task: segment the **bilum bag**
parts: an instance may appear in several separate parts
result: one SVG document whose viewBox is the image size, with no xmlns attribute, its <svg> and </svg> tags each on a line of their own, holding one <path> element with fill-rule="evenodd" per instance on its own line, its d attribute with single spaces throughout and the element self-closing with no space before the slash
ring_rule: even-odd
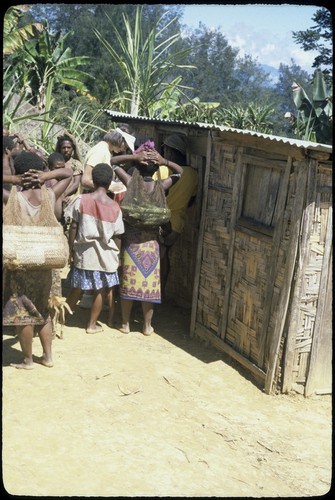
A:
<svg viewBox="0 0 335 500">
<path fill-rule="evenodd" d="M 23 213 L 18 197 L 16 186 L 12 187 L 9 198 L 3 213 L 3 263 L 4 267 L 12 270 L 19 269 L 49 269 L 64 268 L 68 261 L 69 253 L 68 242 L 62 226 L 58 221 L 55 215 L 45 186 L 43 185 L 41 189 L 41 208 L 37 216 L 30 217 Z"/>
<path fill-rule="evenodd" d="M 141 229 L 152 228 L 158 227 L 165 224 L 170 220 L 171 212 L 167 205 L 164 189 L 161 183 L 160 173 L 158 169 L 158 181 L 155 181 L 155 185 L 153 191 L 149 193 L 144 187 L 145 181 L 137 169 L 135 169 L 131 179 L 127 187 L 127 191 L 121 202 L 121 207 L 124 220 L 131 226 Z"/>
</svg>

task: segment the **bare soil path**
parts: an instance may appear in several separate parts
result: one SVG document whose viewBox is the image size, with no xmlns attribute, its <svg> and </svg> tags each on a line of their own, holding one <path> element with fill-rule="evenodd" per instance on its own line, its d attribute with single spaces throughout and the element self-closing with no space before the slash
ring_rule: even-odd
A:
<svg viewBox="0 0 335 500">
<path fill-rule="evenodd" d="M 307 399 L 299 395 L 266 395 L 235 364 L 213 349 L 188 336 L 189 312 L 168 303 L 156 308 L 154 323 L 156 333 L 149 337 L 142 336 L 139 309 L 133 332 L 128 335 L 107 327 L 102 315 L 103 333 L 86 335 L 85 328 L 88 311 L 78 308 L 64 329 L 64 339 L 54 339 L 53 350 L 55 366 L 50 369 L 37 364 L 31 371 L 13 369 L 8 363 L 21 359 L 19 342 L 12 332 L 3 331 L 3 483 L 10 495 L 47 496 L 95 496 L 212 497 L 303 497 L 324 495 L 329 491 L 331 482 L 331 396 L 316 396 Z M 39 340 L 34 338 L 34 355 L 41 355 Z"/>
</svg>

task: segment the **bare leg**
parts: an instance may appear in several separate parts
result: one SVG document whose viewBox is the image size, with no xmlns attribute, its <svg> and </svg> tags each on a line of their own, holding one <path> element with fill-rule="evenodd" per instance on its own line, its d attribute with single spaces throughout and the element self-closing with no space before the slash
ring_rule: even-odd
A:
<svg viewBox="0 0 335 500">
<path fill-rule="evenodd" d="M 143 330 L 143 334 L 147 336 L 151 335 L 154 330 L 151 324 L 152 319 L 154 310 L 154 306 L 153 303 L 143 301 L 142 304 L 142 308 L 144 320 Z"/>
<path fill-rule="evenodd" d="M 38 362 L 42 364 L 47 367 L 53 367 L 52 352 L 52 325 L 50 320 L 46 324 L 39 328 L 38 334 L 43 349 L 43 353 L 42 357 L 38 358 Z"/>
<path fill-rule="evenodd" d="M 66 300 L 72 311 L 73 311 L 77 303 L 80 299 L 82 294 L 82 290 L 79 288 L 71 288 L 70 292 Z"/>
<path fill-rule="evenodd" d="M 26 325 L 22 326 L 16 328 L 16 330 L 19 340 L 21 348 L 24 358 L 22 363 L 18 364 L 11 363 L 10 366 L 20 369 L 30 369 L 34 368 L 34 365 L 32 355 L 33 330 L 33 325 Z"/>
<path fill-rule="evenodd" d="M 108 289 L 107 294 L 108 315 L 107 324 L 109 327 L 113 328 L 113 322 L 115 306 L 114 300 L 113 287 Z"/>
<path fill-rule="evenodd" d="M 90 318 L 87 326 L 86 333 L 95 333 L 103 330 L 102 327 L 97 325 L 97 321 L 101 313 L 105 296 L 105 292 L 103 288 L 99 290 L 94 290 L 93 297 L 92 305 L 90 313 Z"/>
<path fill-rule="evenodd" d="M 120 329 L 119 330 L 123 333 L 129 333 L 130 331 L 130 317 L 132 309 L 133 304 L 133 300 L 123 299 L 121 297 L 121 301 L 122 321 L 122 325 Z"/>
</svg>

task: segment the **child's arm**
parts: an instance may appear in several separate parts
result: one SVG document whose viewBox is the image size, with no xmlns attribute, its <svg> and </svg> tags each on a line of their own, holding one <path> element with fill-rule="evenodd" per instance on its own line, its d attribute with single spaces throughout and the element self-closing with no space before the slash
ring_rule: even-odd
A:
<svg viewBox="0 0 335 500">
<path fill-rule="evenodd" d="M 71 184 L 69 186 L 66 190 L 64 194 L 64 197 L 66 197 L 70 196 L 75 193 L 76 193 L 80 184 L 81 179 L 81 175 L 79 174 L 77 175 L 73 175 Z"/>
<path fill-rule="evenodd" d="M 120 252 L 121 250 L 121 237 L 119 236 L 113 236 L 113 239 L 116 244 L 117 247 Z"/>
<path fill-rule="evenodd" d="M 71 266 L 73 263 L 73 246 L 77 232 L 78 227 L 78 223 L 76 221 L 72 220 L 70 225 L 68 238 L 69 250 L 69 265 Z"/>
<path fill-rule="evenodd" d="M 27 188 L 32 187 L 38 188 L 48 180 L 54 179 L 58 180 L 67 179 L 72 177 L 72 169 L 66 168 L 62 168 L 60 169 L 56 169 L 52 171 L 42 171 L 31 169 L 24 173 L 19 175 L 15 174 L 3 174 L 3 182 L 6 183 L 23 186 Z"/>
<path fill-rule="evenodd" d="M 120 166 L 117 165 L 113 168 L 114 172 L 124 185 L 127 186 L 127 185 L 131 178 L 131 175 L 130 175 Z"/>
</svg>

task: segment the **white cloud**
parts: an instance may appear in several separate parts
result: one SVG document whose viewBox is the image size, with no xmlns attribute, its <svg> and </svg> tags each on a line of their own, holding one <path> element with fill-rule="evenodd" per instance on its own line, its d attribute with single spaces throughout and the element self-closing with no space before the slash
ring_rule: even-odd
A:
<svg viewBox="0 0 335 500">
<path fill-rule="evenodd" d="M 266 29 L 256 29 L 245 23 L 240 22 L 221 30 L 228 43 L 239 51 L 238 56 L 243 58 L 245 55 L 249 55 L 260 64 L 265 64 L 278 69 L 280 64 L 291 65 L 292 60 L 303 69 L 309 73 L 313 73 L 312 65 L 317 53 L 316 51 L 305 52 L 295 43 L 292 37 L 292 31 L 285 31 L 280 33 Z M 219 28 L 211 23 L 206 28 L 216 30 Z M 181 36 L 186 36 L 190 34 L 190 30 L 186 28 Z"/>
<path fill-rule="evenodd" d="M 290 65 L 292 60 L 306 71 L 311 72 L 311 66 L 314 60 L 316 52 L 306 52 L 299 48 L 293 41 L 291 32 L 286 32 L 283 36 L 264 30 L 258 31 L 251 29 L 247 25 L 241 24 L 237 24 L 223 34 L 231 46 L 239 50 L 239 56 L 242 57 L 249 55 L 259 63 L 268 65 L 278 69 L 280 63 Z"/>
<path fill-rule="evenodd" d="M 315 6 L 282 4 L 278 5 L 223 5 L 200 4 L 196 5 L 184 5 L 184 23 L 192 28 L 197 27 L 200 21 L 210 29 L 219 29 L 232 47 L 239 49 L 239 56 L 242 57 L 247 54 L 251 56 L 261 64 L 266 64 L 278 68 L 281 63 L 291 65 L 291 60 L 310 73 L 314 72 L 311 66 L 317 53 L 313 52 L 304 52 L 294 41 L 292 37 L 292 31 L 306 30 L 314 24 L 312 19 L 319 7 Z"/>
</svg>

